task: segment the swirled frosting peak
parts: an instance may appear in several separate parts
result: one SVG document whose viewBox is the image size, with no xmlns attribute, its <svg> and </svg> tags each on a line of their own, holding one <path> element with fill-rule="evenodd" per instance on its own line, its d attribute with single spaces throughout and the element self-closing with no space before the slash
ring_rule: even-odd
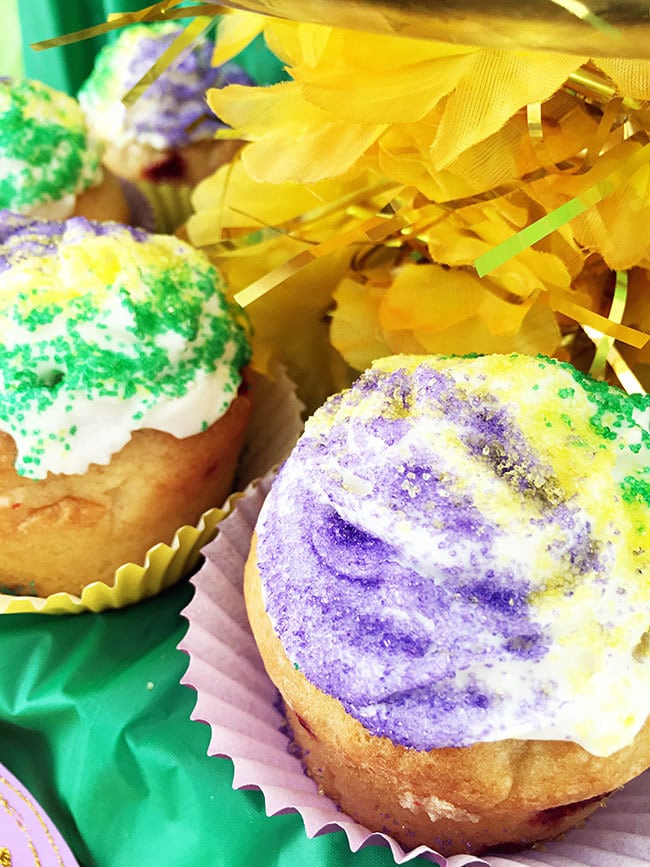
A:
<svg viewBox="0 0 650 867">
<path fill-rule="evenodd" d="M 0 211 L 0 429 L 13 437 L 17 447 L 16 471 L 24 476 L 41 479 L 48 473 L 85 473 L 90 463 L 104 464 L 128 442 L 134 429 L 155 428 L 182 438 L 201 432 L 222 415 L 237 394 L 241 370 L 250 356 L 247 334 L 237 311 L 225 300 L 219 275 L 205 256 L 175 237 L 152 235 L 114 223 L 95 223 L 76 217 L 63 223 L 39 221 Z"/>
<path fill-rule="evenodd" d="M 135 142 L 160 150 L 185 146 L 194 141 L 212 137 L 216 130 L 225 126 L 208 108 L 205 96 L 207 89 L 223 87 L 229 84 L 250 84 L 252 79 L 234 62 L 215 67 L 210 63 L 215 43 L 205 39 L 185 50 L 127 109 L 121 100 L 153 66 L 184 30 L 175 22 L 162 22 L 152 24 L 136 24 L 124 29 L 115 42 L 104 47 L 97 57 L 93 71 L 80 90 L 78 96 L 91 128 L 101 140 L 110 142 L 119 147 Z"/>
<path fill-rule="evenodd" d="M 49 214 L 67 216 L 73 213 L 76 196 L 85 189 L 101 180 L 100 149 L 89 137 L 84 116 L 76 100 L 38 81 L 0 77 L 0 208 L 31 215 L 44 214 L 49 207 Z"/>
<path fill-rule="evenodd" d="M 290 659 L 314 685 L 335 698 L 372 733 L 420 750 L 513 738 L 568 740 L 598 755 L 608 755 L 631 742 L 650 712 L 650 587 L 648 545 L 650 494 L 650 398 L 629 395 L 577 372 L 571 365 L 542 357 L 492 356 L 459 358 L 398 356 L 380 360 L 349 390 L 330 399 L 308 422 L 302 439 L 280 471 L 262 511 L 258 527 L 258 559 L 266 609 Z"/>
</svg>

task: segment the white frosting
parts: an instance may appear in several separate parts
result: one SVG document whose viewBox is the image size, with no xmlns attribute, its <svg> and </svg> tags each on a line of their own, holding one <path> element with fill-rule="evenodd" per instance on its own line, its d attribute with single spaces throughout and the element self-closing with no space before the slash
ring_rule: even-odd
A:
<svg viewBox="0 0 650 867">
<path fill-rule="evenodd" d="M 218 275 L 206 258 L 176 238 L 152 235 L 144 242 L 117 224 L 89 232 L 89 222 L 78 218 L 69 222 L 55 250 L 46 249 L 40 257 L 31 249 L 15 248 L 13 266 L 2 273 L 0 288 L 0 341 L 2 345 L 0 429 L 12 436 L 18 449 L 17 470 L 33 478 L 42 478 L 48 473 L 83 474 L 91 463 L 104 464 L 129 441 L 133 431 L 152 427 L 181 438 L 198 433 L 221 417 L 235 397 L 248 350 L 241 328 L 234 322 L 218 283 Z"/>
<path fill-rule="evenodd" d="M 512 738 L 574 741 L 594 755 L 607 756 L 630 744 L 650 714 L 650 600 L 648 534 L 650 459 L 646 413 L 619 391 L 582 379 L 564 365 L 527 357 L 490 356 L 474 359 L 427 359 L 403 356 L 381 361 L 357 385 L 316 412 L 268 497 L 258 525 L 260 566 L 267 610 L 288 654 L 312 683 L 333 695 L 372 732 L 420 750 Z M 331 635 L 325 648 L 317 638 Z"/>
</svg>

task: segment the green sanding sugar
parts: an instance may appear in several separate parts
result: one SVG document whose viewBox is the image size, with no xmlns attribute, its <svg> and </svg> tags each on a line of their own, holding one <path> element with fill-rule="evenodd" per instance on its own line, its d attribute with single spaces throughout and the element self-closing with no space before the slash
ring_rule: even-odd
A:
<svg viewBox="0 0 650 867">
<path fill-rule="evenodd" d="M 650 407 L 650 396 L 639 394 L 629 395 L 603 381 L 597 381 L 586 374 L 563 362 L 559 363 L 568 370 L 594 406 L 594 413 L 590 419 L 590 423 L 595 432 L 605 440 L 614 441 L 618 438 L 615 430 L 636 427 L 635 412 L 647 412 Z M 642 448 L 650 449 L 650 433 L 647 428 L 640 427 Z"/>
<path fill-rule="evenodd" d="M 56 451 L 63 456 L 85 436 L 98 436 L 92 413 L 106 412 L 112 421 L 125 416 L 127 427 L 125 442 L 133 429 L 147 425 L 147 416 L 163 408 L 183 399 L 183 413 L 195 413 L 192 434 L 208 426 L 227 409 L 240 384 L 240 372 L 251 356 L 244 314 L 227 303 L 220 286 L 220 276 L 206 258 L 175 238 L 153 237 L 115 225 L 99 225 L 77 218 L 65 224 L 47 224 L 51 242 L 42 244 L 32 257 L 24 254 L 35 249 L 33 240 L 23 231 L 6 239 L 0 257 L 4 291 L 0 299 L 0 375 L 2 382 L 0 427 L 15 436 L 19 448 L 17 470 L 28 476 Z M 197 399 L 191 396 L 206 379 L 214 384 Z M 185 418 L 172 422 L 185 430 L 189 421 Z M 25 282 L 31 282 L 36 291 L 24 291 Z M 42 231 L 43 223 L 26 221 Z"/>
<path fill-rule="evenodd" d="M 627 502 L 635 502 L 642 503 L 650 507 L 650 479 L 642 478 L 638 476 L 627 476 L 623 481 L 621 485 L 623 493 L 623 499 Z M 650 473 L 650 469 L 646 468 L 645 474 L 646 476 Z"/>
<path fill-rule="evenodd" d="M 35 81 L 0 78 L 0 159 L 3 163 L 3 170 L 0 174 L 0 207 L 18 212 L 26 212 L 40 204 L 58 200 L 67 195 L 80 193 L 99 178 L 100 156 L 96 147 L 89 144 L 84 118 L 80 108 L 74 99 Z"/>
<path fill-rule="evenodd" d="M 628 394 L 604 381 L 596 380 L 568 363 L 544 356 L 538 356 L 544 359 L 545 364 L 555 365 L 567 371 L 594 406 L 594 412 L 590 419 L 590 425 L 598 436 L 604 440 L 613 441 L 617 439 L 616 429 L 639 427 L 634 413 L 647 413 L 650 409 L 650 396 L 643 394 Z M 647 427 L 640 427 L 642 448 L 650 449 L 650 432 Z M 570 399 L 575 395 L 575 388 L 565 387 L 558 390 L 559 398 Z"/>
</svg>

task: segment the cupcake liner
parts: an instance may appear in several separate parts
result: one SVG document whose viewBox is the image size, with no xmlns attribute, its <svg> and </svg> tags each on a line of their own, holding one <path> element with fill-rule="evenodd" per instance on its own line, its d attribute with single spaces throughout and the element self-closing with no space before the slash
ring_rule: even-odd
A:
<svg viewBox="0 0 650 867">
<path fill-rule="evenodd" d="M 182 613 L 190 625 L 178 648 L 189 655 L 189 665 L 181 682 L 197 691 L 196 703 L 191 718 L 209 724 L 211 731 L 208 755 L 230 758 L 234 765 L 233 789 L 254 788 L 263 791 L 268 816 L 294 811 L 301 815 L 308 838 L 343 829 L 352 852 L 369 845 L 389 846 L 396 864 L 404 864 L 419 856 L 445 867 L 468 867 L 475 864 L 496 867 L 639 867 L 650 864 L 650 770 L 610 797 L 606 807 L 598 810 L 584 826 L 567 833 L 563 839 L 513 855 L 471 856 L 460 854 L 447 858 L 424 846 L 407 852 L 390 836 L 373 832 L 346 816 L 330 799 L 318 793 L 315 783 L 304 774 L 299 759 L 289 754 L 287 736 L 281 732 L 284 720 L 277 708 L 277 691 L 267 676 L 248 623 L 242 591 L 244 566 L 257 516 L 273 479 L 271 474 L 253 484 L 238 500 L 235 509 L 221 524 L 217 538 L 204 549 L 205 563 L 192 580 L 197 592 Z"/>
<path fill-rule="evenodd" d="M 113 584 L 96 581 L 85 586 L 80 596 L 60 592 L 44 598 L 25 595 L 0 594 L 0 614 L 32 613 L 67 614 L 124 607 L 154 595 L 171 586 L 194 569 L 200 561 L 202 548 L 214 537 L 219 524 L 232 510 L 241 490 L 251 481 L 286 458 L 302 430 L 301 413 L 302 405 L 296 396 L 294 387 L 280 366 L 271 367 L 268 377 L 253 372 L 250 386 L 253 398 L 253 410 L 239 462 L 235 486 L 235 491 L 220 508 L 212 508 L 203 514 L 195 526 L 186 525 L 178 529 L 171 543 L 159 543 L 148 551 L 143 564 L 127 563 L 117 568 Z"/>
<path fill-rule="evenodd" d="M 150 233 L 156 232 L 156 220 L 152 205 L 147 197 L 134 183 L 118 177 L 117 179 L 121 187 L 130 212 L 130 225 L 141 228 Z"/>
<path fill-rule="evenodd" d="M 25 787 L 4 766 L 0 765 L 0 866 L 5 867 L 27 867 L 31 865 L 42 867 L 79 867 L 69 848 L 49 817 Z"/>
<path fill-rule="evenodd" d="M 193 189 L 189 184 L 157 183 L 137 180 L 136 185 L 138 189 L 147 199 L 153 211 L 155 230 L 162 233 L 173 234 L 189 217 L 193 212 L 191 197 Z"/>
</svg>

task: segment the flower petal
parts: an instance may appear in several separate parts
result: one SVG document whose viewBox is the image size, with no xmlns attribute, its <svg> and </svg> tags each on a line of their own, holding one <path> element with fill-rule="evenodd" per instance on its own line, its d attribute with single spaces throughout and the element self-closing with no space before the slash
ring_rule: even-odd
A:
<svg viewBox="0 0 650 867">
<path fill-rule="evenodd" d="M 432 159 L 437 167 L 443 168 L 465 150 L 495 132 L 520 109 L 530 103 L 543 102 L 562 86 L 570 73 L 581 66 L 587 59 L 573 56 L 527 53 L 503 50 L 485 50 L 474 56 L 471 68 L 448 99 L 432 150 Z"/>
<path fill-rule="evenodd" d="M 235 10 L 231 10 L 220 18 L 218 26 L 218 36 L 212 58 L 212 66 L 219 66 L 233 58 L 247 47 L 263 29 L 264 19 L 252 13 Z"/>
</svg>

